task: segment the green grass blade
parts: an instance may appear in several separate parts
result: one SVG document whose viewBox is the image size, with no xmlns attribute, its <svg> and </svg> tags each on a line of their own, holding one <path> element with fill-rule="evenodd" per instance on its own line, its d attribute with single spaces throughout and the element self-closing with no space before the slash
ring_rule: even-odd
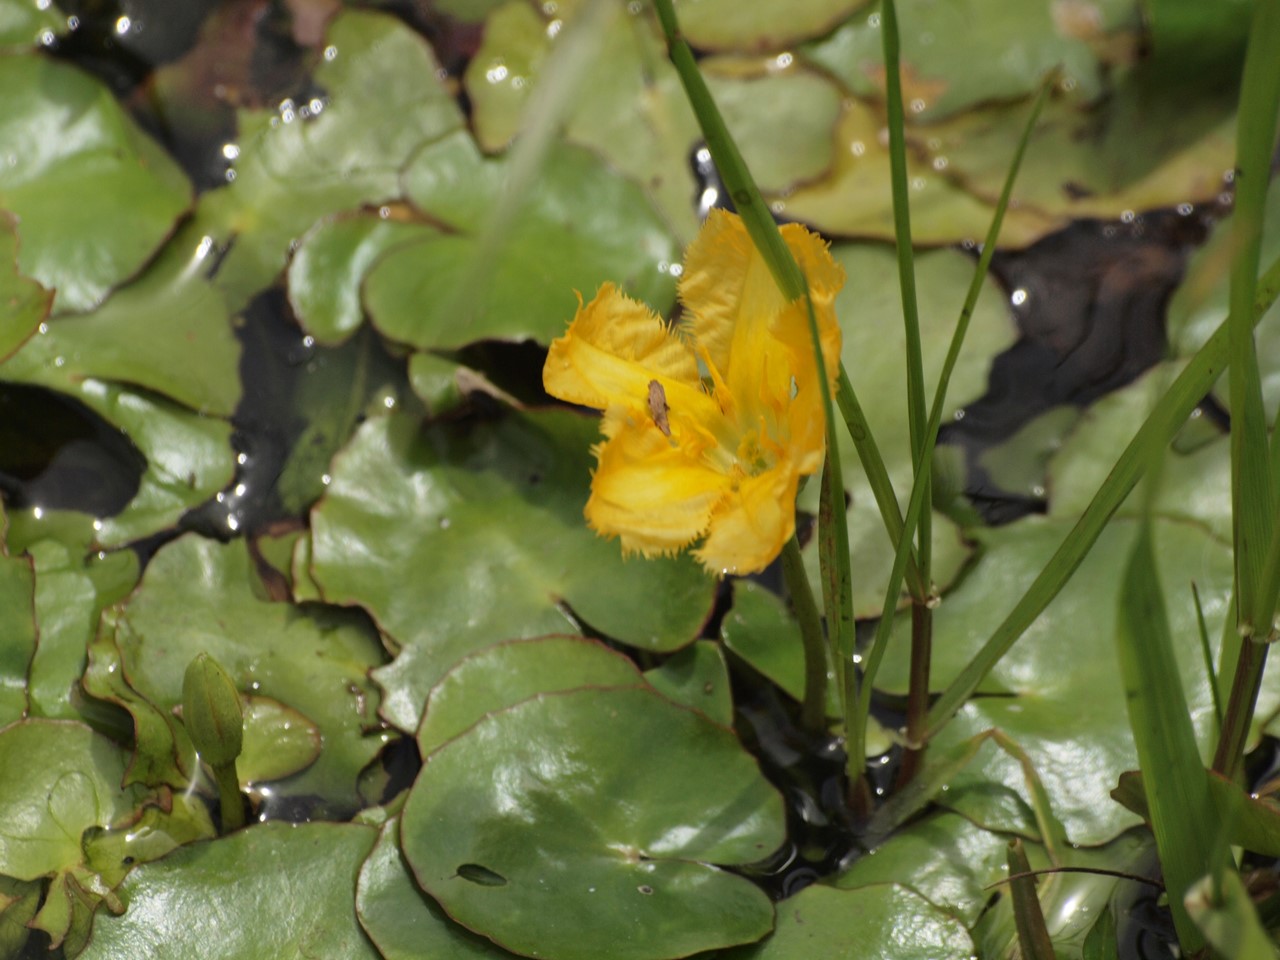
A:
<svg viewBox="0 0 1280 960">
<path fill-rule="evenodd" d="M 1205 826 L 1218 823 L 1183 690 L 1157 569 L 1149 516 L 1143 518 L 1123 578 L 1117 622 L 1116 641 L 1129 716 L 1147 798 L 1149 812 L 1174 921 L 1184 952 L 1190 956 L 1203 947 L 1203 936 L 1187 915 L 1182 900 L 1195 881 L 1209 873 L 1220 874 L 1229 853 L 1222 839 Z"/>
<path fill-rule="evenodd" d="M 1233 514 L 1239 620 L 1242 634 L 1270 633 L 1270 616 L 1260 620 L 1260 615 L 1275 609 L 1275 597 L 1261 594 L 1265 560 L 1274 525 L 1275 493 L 1272 483 L 1266 418 L 1253 333 L 1252 310 L 1257 282 L 1264 209 L 1269 181 L 1280 95 L 1280 4 L 1262 1 L 1255 8 L 1242 79 L 1237 134 L 1236 192 L 1232 222 L 1233 253 L 1230 277 L 1229 316 L 1231 435 Z"/>
<path fill-rule="evenodd" d="M 1197 622 L 1201 650 L 1206 676 L 1212 696 L 1214 711 L 1214 728 L 1215 734 L 1222 729 L 1223 713 L 1217 675 L 1214 667 L 1211 643 L 1200 597 L 1196 584 L 1192 582 L 1191 587 Z"/>
<path fill-rule="evenodd" d="M 1060 591 L 1088 553 L 1110 519 L 1134 487 L 1150 459 L 1167 445 L 1227 366 L 1228 351 L 1225 320 L 1182 371 L 1137 432 L 1072 530 L 1026 592 L 976 655 L 940 696 L 930 710 L 930 735 L 940 729 L 978 687 L 987 674 Z M 1259 282 L 1253 317 L 1255 325 L 1280 293 L 1280 260 L 1275 261 Z"/>
<path fill-rule="evenodd" d="M 1234 870 L 1226 871 L 1220 882 L 1216 885 L 1207 877 L 1192 890 L 1186 908 L 1193 921 L 1219 956 L 1236 960 L 1276 960 L 1278 954 L 1275 942 L 1268 936 L 1260 921 L 1251 898 L 1240 877 Z"/>
<path fill-rule="evenodd" d="M 1007 852 L 1007 866 L 1014 918 L 1021 957 L 1025 960 L 1057 960 L 1037 894 L 1035 877 L 1031 875 L 1031 868 L 1020 838 L 1016 838 L 1009 842 Z"/>
<path fill-rule="evenodd" d="M 969 288 L 940 374 L 926 430 L 926 455 L 918 466 L 910 496 L 905 520 L 897 529 L 896 552 L 880 620 L 866 662 L 860 712 L 868 711 L 871 686 L 887 648 L 893 615 L 911 545 L 911 537 L 902 534 L 915 528 L 917 518 L 925 511 L 926 495 L 931 488 L 926 479 L 931 471 L 932 454 L 945 405 L 947 389 L 966 337 L 970 321 L 996 246 L 1015 180 L 1020 169 L 1033 130 L 1052 86 L 1051 79 L 1045 82 L 1033 106 L 1014 154 Z"/>
</svg>

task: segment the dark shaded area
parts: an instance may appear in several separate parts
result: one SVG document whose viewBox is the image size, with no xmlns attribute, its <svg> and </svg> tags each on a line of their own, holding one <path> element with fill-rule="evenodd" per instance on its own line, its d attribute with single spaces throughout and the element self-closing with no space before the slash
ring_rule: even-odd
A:
<svg viewBox="0 0 1280 960">
<path fill-rule="evenodd" d="M 1081 221 L 1020 251 L 996 252 L 991 273 L 1006 293 L 1021 338 L 993 361 L 986 395 L 964 408 L 961 418 L 940 428 L 939 442 L 963 450 L 967 470 L 964 492 L 988 524 L 1003 524 L 1046 508 L 1043 500 L 998 488 L 979 464 L 981 452 L 1009 438 L 1034 418 L 1059 405 L 1085 406 L 1134 380 L 1166 356 L 1165 311 L 1193 250 L 1206 238 L 1210 216 L 1158 210 L 1125 222 Z"/>
<path fill-rule="evenodd" d="M 39 387 L 0 382 L 0 491 L 11 510 L 38 507 L 48 510 L 76 510 L 99 518 L 117 515 L 137 493 L 146 464 L 146 459 L 126 435 L 79 401 L 67 395 Z"/>
</svg>

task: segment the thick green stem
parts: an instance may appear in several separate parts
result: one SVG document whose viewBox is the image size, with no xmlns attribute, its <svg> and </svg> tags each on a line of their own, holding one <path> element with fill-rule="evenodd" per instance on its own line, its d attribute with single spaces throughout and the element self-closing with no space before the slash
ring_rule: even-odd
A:
<svg viewBox="0 0 1280 960">
<path fill-rule="evenodd" d="M 1230 779 L 1237 777 L 1242 767 L 1244 752 L 1266 662 L 1269 644 L 1245 637 L 1241 647 L 1223 721 L 1223 725 L 1213 760 L 1213 770 Z"/>
<path fill-rule="evenodd" d="M 210 766 L 218 789 L 221 820 L 221 833 L 226 834 L 244 827 L 245 821 L 242 795 L 240 791 L 235 762 Z"/>
<path fill-rule="evenodd" d="M 784 546 L 781 556 L 784 577 L 795 614 L 800 627 L 804 653 L 805 679 L 802 709 L 804 727 L 814 733 L 825 733 L 828 672 L 826 652 L 821 618 L 804 565 L 798 542 L 794 536 Z"/>
<path fill-rule="evenodd" d="M 911 653 L 906 725 L 907 747 L 898 775 L 898 782 L 900 786 L 910 782 L 923 764 L 926 747 L 929 678 L 931 658 L 933 621 L 931 608 L 926 605 L 912 603 L 912 622 Z"/>
</svg>

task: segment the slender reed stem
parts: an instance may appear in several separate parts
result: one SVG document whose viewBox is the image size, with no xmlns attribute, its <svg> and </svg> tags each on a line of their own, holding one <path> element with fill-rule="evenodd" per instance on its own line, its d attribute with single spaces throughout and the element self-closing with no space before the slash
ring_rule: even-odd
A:
<svg viewBox="0 0 1280 960">
<path fill-rule="evenodd" d="M 793 536 L 784 547 L 781 557 L 784 576 L 792 604 L 800 629 L 804 652 L 805 680 L 802 707 L 802 718 L 805 728 L 814 733 L 825 733 L 828 669 L 824 637 L 821 618 L 804 565 L 797 539 Z"/>
<path fill-rule="evenodd" d="M 1213 760 L 1213 770 L 1230 779 L 1235 779 L 1241 771 L 1245 746 L 1266 662 L 1269 644 L 1246 638 L 1241 646 L 1221 732 Z"/>
<path fill-rule="evenodd" d="M 912 621 L 911 654 L 906 724 L 907 746 L 898 774 L 898 786 L 909 783 L 923 764 L 926 741 L 929 681 L 933 626 L 932 609 L 924 604 L 913 604 L 911 609 Z"/>
</svg>

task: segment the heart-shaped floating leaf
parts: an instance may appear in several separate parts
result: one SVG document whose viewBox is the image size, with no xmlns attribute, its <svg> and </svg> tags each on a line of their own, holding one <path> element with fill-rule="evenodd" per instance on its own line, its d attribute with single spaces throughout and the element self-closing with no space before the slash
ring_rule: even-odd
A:
<svg viewBox="0 0 1280 960">
<path fill-rule="evenodd" d="M 251 827 L 218 840 L 184 846 L 163 859 L 137 867 L 124 881 L 119 892 L 128 909 L 119 917 L 99 913 L 82 960 L 118 960 L 129 956 L 156 960 L 276 960 L 324 957 L 348 960 L 379 960 L 379 955 L 359 928 L 353 907 L 356 874 L 378 835 L 372 828 L 353 824 L 323 823 L 302 824 L 268 823 Z"/>
<path fill-rule="evenodd" d="M 455 100 L 438 77 L 438 63 L 423 38 L 391 16 L 365 11 L 344 11 L 329 24 L 322 60 L 311 77 L 315 96 L 305 101 L 285 100 L 277 110 L 241 111 L 239 153 L 227 186 L 202 195 L 195 217 L 173 242 L 182 256 L 202 259 L 221 252 L 212 276 L 234 312 L 274 279 L 285 264 L 291 244 L 320 218 L 364 205 L 389 202 L 399 196 L 399 170 L 416 147 L 462 125 L 463 119 Z"/>
<path fill-rule="evenodd" d="M 468 133 L 461 131 L 424 147 L 405 170 L 404 186 L 411 201 L 427 215 L 456 229 L 454 233 L 429 236 L 417 243 L 396 247 L 379 260 L 365 281 L 364 299 L 374 324 L 390 338 L 421 348 L 455 348 L 480 339 L 536 339 L 545 343 L 562 333 L 575 312 L 575 289 L 589 296 L 607 279 L 620 283 L 628 292 L 664 314 L 674 300 L 675 282 L 670 268 L 681 258 L 673 237 L 639 187 L 616 173 L 590 151 L 560 143 L 553 144 L 530 194 L 515 201 L 506 187 L 510 160 L 484 158 Z M 512 216 L 506 228 L 492 235 L 485 229 L 492 216 Z"/>
<path fill-rule="evenodd" d="M 896 884 L 882 884 L 845 891 L 819 885 L 811 886 L 779 905 L 777 929 L 768 940 L 757 946 L 740 948 L 717 955 L 718 960 L 808 960 L 837 957 L 843 960 L 968 960 L 976 954 L 970 935 L 961 922 L 912 891 Z"/>
<path fill-rule="evenodd" d="M 700 640 L 672 655 L 661 665 L 645 672 L 644 677 L 654 688 L 676 702 L 702 712 L 712 719 L 727 726 L 733 725 L 733 710 L 727 665 L 721 647 L 713 641 Z"/>
<path fill-rule="evenodd" d="M 241 693 L 258 693 L 299 711 L 319 729 L 325 746 L 315 763 L 274 789 L 278 795 L 318 795 L 334 812 L 348 812 L 360 804 L 355 783 L 359 772 L 387 740 L 385 733 L 367 731 L 376 726 L 377 695 L 367 675 L 370 668 L 384 659 L 381 644 L 365 618 L 350 611 L 267 602 L 255 594 L 251 561 L 244 541 L 222 544 L 188 535 L 168 545 L 153 556 L 139 587 L 121 611 L 115 638 L 131 686 L 163 713 L 180 702 L 184 670 L 198 653 L 209 653 L 227 670 Z M 297 749 L 297 730 L 271 722 L 248 737 L 278 736 L 287 750 Z M 166 746 L 139 742 L 139 753 Z M 260 711 L 250 711 L 249 721 L 270 719 Z"/>
<path fill-rule="evenodd" d="M 624 561 L 619 547 L 592 534 L 582 517 L 590 474 L 590 446 L 597 438 L 597 421 L 568 412 L 509 413 L 495 421 L 442 422 L 423 428 L 417 417 L 395 414 L 368 420 L 335 462 L 327 495 L 312 512 L 312 573 L 330 602 L 363 605 L 401 648 L 394 662 L 375 674 L 386 693 L 382 714 L 402 729 L 414 730 L 430 687 L 462 656 L 497 640 L 580 630 L 578 618 L 605 635 L 640 648 L 661 652 L 677 649 L 694 639 L 711 605 L 713 585 L 690 558 Z"/>
<path fill-rule="evenodd" d="M 0 318 L 0 362 L 11 355 L 37 328 L 48 315 L 53 301 L 53 293 L 34 280 L 22 275 L 17 266 L 17 220 L 10 214 L 0 212 L 0 302 L 6 307 Z"/>
<path fill-rule="evenodd" d="M 749 881 L 715 867 L 764 859 L 784 838 L 782 800 L 729 730 L 646 689 L 582 690 L 539 696 L 489 716 L 433 753 L 412 789 L 402 815 L 402 848 L 419 882 L 457 921 L 515 952 L 564 960 L 657 960 L 760 939 L 772 927 L 773 909 L 767 897 Z"/>
<path fill-rule="evenodd" d="M 681 30 L 694 47 L 719 50 L 727 49 L 749 51 L 781 49 L 797 41 L 824 34 L 859 5 L 859 0 L 799 0 L 785 4 L 762 3 L 744 6 L 731 0 L 703 0 L 697 3 L 687 4 L 679 10 Z"/>
<path fill-rule="evenodd" d="M 560 636 L 500 642 L 469 655 L 455 664 L 431 690 L 417 735 L 420 752 L 423 758 L 491 712 L 511 706 L 540 693 L 591 687 L 640 686 L 645 682 L 632 661 L 602 644 L 584 637 Z"/>
<path fill-rule="evenodd" d="M 376 845 L 361 869 L 356 892 L 356 908 L 361 924 L 386 960 L 509 960 L 513 955 L 449 919 L 438 904 L 416 886 L 401 853 L 399 842 L 399 817 L 383 824 Z"/>
<path fill-rule="evenodd" d="M 9 152 L 7 162 L 0 164 L 0 207 L 14 213 L 20 221 L 19 263 L 22 273 L 55 290 L 57 309 L 83 311 L 99 303 L 111 289 L 136 271 L 159 246 L 191 199 L 191 187 L 176 163 L 132 122 L 106 87 L 88 75 L 64 63 L 38 55 L 19 55 L 0 58 L 0 140 Z"/>
<path fill-rule="evenodd" d="M 20 720 L 28 711 L 27 672 L 36 647 L 37 629 L 33 610 L 35 589 L 32 562 L 27 558 L 6 556 L 0 547 L 0 636 L 5 640 L 0 646 L 0 725 Z"/>
</svg>

